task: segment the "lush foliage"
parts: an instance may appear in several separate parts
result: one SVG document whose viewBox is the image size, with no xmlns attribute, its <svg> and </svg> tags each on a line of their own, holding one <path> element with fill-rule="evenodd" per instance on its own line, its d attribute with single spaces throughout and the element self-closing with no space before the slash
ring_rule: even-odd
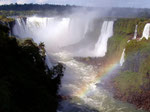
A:
<svg viewBox="0 0 150 112">
<path fill-rule="evenodd" d="M 8 18 L 5 16 L 0 15 L 0 21 L 3 22 L 7 22 L 8 23 L 14 21 L 14 19 L 10 18 Z"/>
<path fill-rule="evenodd" d="M 124 34 L 129 35 L 130 34 L 134 34 L 135 27 L 137 24 L 139 20 L 140 19 L 129 19 L 123 18 L 125 19 L 119 19 L 115 22 L 114 29 L 115 34 Z"/>
<path fill-rule="evenodd" d="M 18 3 L 14 4 L 6 5 L 1 5 L 0 8 L 0 15 L 11 16 L 24 16 L 37 15 L 44 16 L 42 15 L 47 16 L 51 16 L 56 15 L 56 14 L 60 16 L 61 15 L 71 11 L 71 9 L 76 7 L 77 6 L 63 5 L 58 5 L 42 4 L 16 4 Z"/>
<path fill-rule="evenodd" d="M 117 36 L 117 34 L 115 35 L 109 39 L 108 44 L 108 48 L 106 56 L 110 57 L 108 56 L 120 57 L 122 53 L 122 52 L 125 47 L 127 43 L 127 41 L 129 37 L 129 36 L 124 35 L 122 34 L 123 35 L 118 34 Z"/>
<path fill-rule="evenodd" d="M 108 48 L 107 55 L 108 57 L 113 55 L 116 56 L 120 57 L 123 50 L 125 48 L 127 49 L 126 52 L 127 50 L 126 54 L 130 50 L 141 48 L 141 50 L 144 46 L 145 45 L 144 42 L 145 41 L 144 39 L 140 42 L 137 41 L 132 39 L 134 35 L 135 30 L 135 26 L 138 25 L 138 30 L 137 28 L 138 32 L 137 30 L 138 35 L 137 38 L 140 38 L 142 35 L 143 30 L 146 23 L 150 22 L 150 20 L 149 19 L 139 18 L 135 18 L 131 19 L 127 18 L 122 18 L 124 19 L 117 19 L 119 20 L 115 21 L 114 26 L 114 33 L 113 37 L 110 38 L 108 42 Z M 128 40 L 131 40 L 133 41 L 130 41 L 132 42 L 127 43 Z M 132 49 L 129 48 L 131 47 Z M 135 44 L 136 42 L 136 46 Z M 141 47 L 142 45 L 143 47 Z"/>
<path fill-rule="evenodd" d="M 16 11 L 10 10 L 11 11 L 4 10 L 0 10 L 0 15 L 9 16 L 28 16 L 42 13 L 40 11 L 36 11 L 32 10 L 28 11 L 19 11 L 21 10 Z"/>
<path fill-rule="evenodd" d="M 18 11 L 16 10 L 20 11 L 18 10 L 22 11 L 26 11 L 29 10 L 27 11 L 36 10 L 56 10 L 63 11 L 72 7 L 76 7 L 75 6 L 65 5 L 60 5 L 46 4 L 31 4 L 33 3 L 29 4 L 19 4 L 15 3 L 17 4 L 3 5 L 1 5 L 0 8 L 0 10 L 11 10 Z"/>
<path fill-rule="evenodd" d="M 146 23 L 150 23 L 150 19 L 142 18 L 132 18 L 134 19 L 122 18 L 124 19 L 119 19 L 115 22 L 114 31 L 116 34 L 124 34 L 129 35 L 134 34 L 136 24 L 137 26 L 138 24 L 138 30 L 137 28 L 138 32 L 137 30 L 138 37 L 141 37 L 142 35 L 143 30 Z"/>
<path fill-rule="evenodd" d="M 100 14 L 106 11 L 108 13 L 104 16 L 108 17 L 119 18 L 117 17 L 129 18 L 133 18 L 142 17 L 149 18 L 150 16 L 150 9 L 142 8 L 143 9 L 133 8 L 115 8 L 115 7 L 111 9 L 112 10 L 108 12 L 108 9 L 103 7 L 102 8 L 96 7 L 85 7 L 70 5 L 66 4 L 66 5 L 46 4 L 31 4 L 33 3 L 27 4 L 20 4 L 14 3 L 16 4 L 2 5 L 0 7 L 0 14 L 10 16 L 18 15 L 25 16 L 23 15 L 40 14 L 40 15 L 42 14 L 48 11 L 51 11 L 47 13 L 46 14 L 46 16 L 50 14 L 51 15 L 53 15 L 53 13 L 60 15 L 62 14 L 66 14 L 66 12 L 73 12 L 75 11 L 74 8 L 81 9 L 89 11 L 100 11 Z"/>
<path fill-rule="evenodd" d="M 150 43 L 149 45 L 150 40 L 141 39 L 143 40 L 139 41 L 133 40 L 127 44 L 126 49 L 126 53 L 125 51 L 126 57 L 125 55 L 126 60 L 123 66 L 123 68 L 119 76 L 118 76 L 113 80 L 117 83 L 117 87 L 124 93 L 130 93 L 130 92 L 134 93 L 143 91 L 143 88 L 150 88 L 148 85 L 150 82 L 150 76 L 149 78 L 150 72 Z M 130 94 L 125 94 L 128 95 Z"/>
<path fill-rule="evenodd" d="M 7 27 L 0 25 L 0 52 L 1 50 L 0 57 L 0 111 L 3 112 L 55 112 L 57 108 L 58 102 L 57 92 L 60 83 L 60 79 L 63 74 L 63 67 L 60 63 L 51 70 L 49 70 L 49 69 L 45 63 L 44 44 L 40 44 L 40 46 L 36 45 L 33 41 L 29 39 L 19 44 L 19 41 L 15 39 L 17 38 L 12 37 L 8 37 L 8 34 L 9 30 Z"/>
<path fill-rule="evenodd" d="M 140 19 L 140 21 L 138 23 L 138 33 L 137 31 L 138 35 L 139 36 L 141 37 L 143 32 L 144 26 L 145 28 L 146 23 L 150 23 L 150 19 L 148 19 L 142 18 L 144 19 Z"/>
<path fill-rule="evenodd" d="M 142 84 L 142 78 L 140 74 L 136 72 L 126 71 L 124 72 L 120 72 L 120 76 L 116 77 L 114 80 L 118 88 L 122 93 L 126 95 L 131 95 L 128 93 L 135 92 L 140 92 L 141 91 L 140 86 L 142 86 L 143 82 Z"/>
<path fill-rule="evenodd" d="M 124 63 L 120 73 L 117 73 L 117 75 L 113 80 L 113 81 L 115 84 L 117 89 L 121 91 L 120 92 L 126 96 L 130 96 L 130 93 L 139 93 L 142 91 L 144 91 L 143 88 L 149 89 L 150 87 L 149 85 L 150 81 L 150 76 L 149 78 L 150 72 L 150 47 L 150 39 L 148 40 L 147 41 L 144 37 L 141 41 L 136 40 L 132 40 L 132 39 L 134 35 L 135 26 L 138 25 L 138 38 L 142 36 L 142 34 L 144 27 L 146 23 L 150 22 L 149 19 L 130 19 L 124 18 L 126 19 L 117 19 L 119 20 L 115 21 L 114 28 L 114 36 L 110 38 L 108 42 L 108 46 L 107 57 L 112 57 L 120 59 L 121 55 L 122 52 L 124 48 L 126 49 L 125 52 L 125 63 Z M 129 43 L 126 41 L 130 40 L 130 42 Z"/>
</svg>

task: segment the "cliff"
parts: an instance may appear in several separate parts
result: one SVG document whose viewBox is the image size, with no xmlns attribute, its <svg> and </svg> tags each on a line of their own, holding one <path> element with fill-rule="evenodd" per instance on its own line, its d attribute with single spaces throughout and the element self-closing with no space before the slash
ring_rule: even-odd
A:
<svg viewBox="0 0 150 112">
<path fill-rule="evenodd" d="M 1 50 L 0 57 L 0 107 L 0 111 L 3 112 L 49 112 L 56 112 L 58 104 L 59 99 L 57 94 L 60 82 L 60 80 L 63 74 L 63 67 L 60 63 L 51 69 L 49 69 L 45 62 L 44 44 L 42 44 L 38 45 L 31 40 L 30 39 L 22 41 L 17 40 L 15 37 L 11 37 L 8 35 L 9 31 L 9 28 L 5 25 L 0 24 L 0 52 Z M 1 22 L 5 23 L 4 21 Z"/>
<path fill-rule="evenodd" d="M 107 89 L 111 92 L 113 92 L 114 97 L 122 101 L 128 102 L 133 104 L 137 106 L 139 108 L 150 111 L 150 94 L 149 96 L 150 88 L 150 39 L 146 40 L 144 37 L 141 41 L 140 39 L 142 35 L 144 28 L 147 23 L 150 23 L 150 19 L 140 18 L 132 19 L 124 18 L 122 19 L 117 19 L 114 24 L 114 34 L 108 41 L 107 52 L 105 56 L 106 57 L 95 58 L 91 58 L 91 57 L 79 60 L 82 61 L 88 64 L 98 65 L 100 69 L 105 70 L 105 68 L 109 68 L 112 65 L 118 63 L 118 66 L 124 48 L 125 50 L 125 61 L 122 66 L 118 67 L 117 70 L 109 74 L 110 75 L 109 79 L 103 81 L 106 83 L 102 86 Z M 136 39 L 133 39 L 136 25 L 138 26 L 137 29 L 137 34 Z M 104 71 L 104 73 L 106 72 L 108 71 Z"/>
<path fill-rule="evenodd" d="M 115 89 L 114 93 L 114 97 L 119 99 L 123 101 L 126 101 L 130 103 L 135 104 L 138 108 L 142 108 L 146 110 L 150 111 L 150 94 L 149 96 L 150 88 L 150 40 L 146 40 L 144 37 L 140 42 L 139 40 L 142 36 L 143 30 L 145 25 L 150 22 L 150 20 L 148 19 L 121 19 L 116 21 L 114 28 L 114 36 L 109 40 L 108 53 L 107 53 L 109 58 L 109 56 L 114 56 L 115 52 L 118 56 L 119 53 L 121 55 L 122 50 L 123 52 L 123 48 L 125 48 L 125 61 L 119 73 L 117 73 L 117 76 L 111 80 L 113 84 L 113 88 Z M 136 40 L 132 40 L 134 32 L 135 26 L 138 25 L 137 34 L 137 38 Z M 128 39 L 129 40 L 131 41 L 127 43 Z"/>
</svg>

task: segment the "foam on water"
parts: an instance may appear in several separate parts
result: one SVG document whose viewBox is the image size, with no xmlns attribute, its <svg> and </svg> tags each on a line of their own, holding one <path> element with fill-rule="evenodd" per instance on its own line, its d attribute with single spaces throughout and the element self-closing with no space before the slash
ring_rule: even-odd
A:
<svg viewBox="0 0 150 112">
<path fill-rule="evenodd" d="M 111 64 L 103 70 L 107 72 L 103 72 L 101 74 L 97 73 L 92 65 L 87 65 L 81 62 L 76 61 L 73 57 L 75 55 L 70 52 L 66 51 L 62 51 L 58 48 L 79 42 L 82 39 L 87 37 L 83 36 L 89 31 L 88 21 L 84 22 L 78 18 L 74 20 L 69 18 L 55 18 L 27 17 L 26 20 L 19 18 L 16 21 L 16 23 L 13 29 L 13 33 L 19 37 L 22 38 L 30 37 L 34 39 L 37 43 L 44 42 L 46 48 L 47 54 L 46 58 L 51 57 L 64 64 L 66 68 L 64 75 L 62 79 L 62 82 L 59 93 L 64 96 L 68 96 L 72 98 L 60 102 L 60 107 L 57 111 L 66 112 L 98 112 L 96 111 L 103 112 L 136 112 L 141 111 L 136 109 L 130 105 L 116 100 L 104 89 L 100 86 L 97 85 L 97 83 L 101 83 L 102 76 L 106 76 L 108 71 L 110 72 L 115 69 L 121 59 L 114 59 L 110 60 Z M 109 38 L 113 35 L 113 27 L 114 21 L 104 21 L 102 27 L 99 31 L 101 31 L 100 35 L 97 42 L 95 44 L 95 48 L 90 51 L 86 49 L 87 51 L 86 53 L 84 48 L 80 51 L 84 53 L 90 54 L 89 53 L 93 54 L 90 56 L 104 56 L 107 51 L 107 42 Z M 56 51 L 56 48 L 60 50 L 56 52 L 51 52 L 51 48 Z"/>
<path fill-rule="evenodd" d="M 66 112 L 144 112 L 141 110 L 135 110 L 137 109 L 133 106 L 129 104 L 121 102 L 115 99 L 110 95 L 108 91 L 102 88 L 99 84 L 97 86 L 97 83 L 101 83 L 102 76 L 98 76 L 97 74 L 99 74 L 94 70 L 93 66 L 82 63 L 75 60 L 65 53 L 62 52 L 60 56 L 60 54 L 55 54 L 55 57 L 58 57 L 57 56 L 62 59 L 65 59 L 66 56 L 69 56 L 68 60 L 61 60 L 60 62 L 65 64 L 66 65 L 66 69 L 64 77 L 62 79 L 62 85 L 60 89 L 60 94 L 63 96 L 68 96 L 72 98 L 72 99 L 65 100 L 60 103 L 60 106 L 59 111 Z M 81 90 L 82 94 L 79 94 Z M 95 110 L 90 110 L 93 109 Z"/>
</svg>

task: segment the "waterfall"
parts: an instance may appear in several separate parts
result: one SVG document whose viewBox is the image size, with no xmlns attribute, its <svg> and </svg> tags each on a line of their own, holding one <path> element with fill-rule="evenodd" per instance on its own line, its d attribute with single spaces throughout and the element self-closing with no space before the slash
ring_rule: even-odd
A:
<svg viewBox="0 0 150 112">
<path fill-rule="evenodd" d="M 93 22 L 91 22 L 95 20 L 89 20 L 91 19 L 84 20 L 80 18 L 74 17 L 76 18 L 58 18 L 54 17 L 50 18 L 44 17 L 28 17 L 25 19 L 21 18 L 17 18 L 16 21 L 16 23 L 13 28 L 13 34 L 21 38 L 33 38 L 34 41 L 38 43 L 40 42 L 44 42 L 45 45 L 47 50 L 55 51 L 59 50 L 65 46 L 73 45 L 80 42 L 82 40 L 86 38 L 86 34 L 89 34 L 90 32 L 90 24 L 93 24 Z M 72 48 L 71 52 L 73 52 L 73 55 L 76 56 L 81 56 L 85 57 L 89 56 L 93 57 L 94 56 L 100 57 L 104 56 L 107 51 L 107 42 L 109 38 L 113 35 L 113 26 L 114 22 L 112 21 L 104 21 L 101 29 L 99 32 L 101 32 L 97 40 L 98 40 L 95 45 L 93 44 L 94 48 L 92 49 L 87 46 L 88 47 L 84 47 L 84 44 L 81 43 L 79 44 L 83 46 L 77 51 L 73 51 L 76 49 L 79 49 L 75 47 Z M 91 37 L 92 39 L 92 34 Z"/>
<path fill-rule="evenodd" d="M 90 20 L 86 19 L 87 20 L 83 19 L 79 18 L 81 17 L 74 17 L 70 18 L 69 30 L 69 34 L 68 38 L 71 38 L 69 43 L 71 44 L 69 45 L 74 44 L 79 42 L 83 39 L 84 39 L 87 32 L 89 28 L 89 26 Z"/>
<path fill-rule="evenodd" d="M 99 33 L 95 36 L 96 38 L 94 42 L 92 49 L 88 49 L 80 46 L 77 48 L 75 47 L 73 48 L 79 51 L 80 49 L 82 54 L 87 54 L 91 56 L 104 56 L 107 51 L 107 42 L 109 38 L 113 35 L 113 27 L 114 21 L 104 21 L 101 29 L 101 31 L 99 27 L 91 27 L 90 21 L 77 19 L 81 17 L 77 16 L 76 18 L 60 18 L 52 17 L 54 18 L 28 17 L 25 19 L 17 18 L 15 26 L 13 28 L 13 34 L 21 38 L 25 38 L 28 37 L 33 38 L 34 41 L 38 43 L 42 41 L 45 45 L 46 51 L 46 63 L 50 69 L 54 64 L 48 62 L 57 60 L 59 62 L 64 64 L 65 66 L 64 76 L 62 77 L 60 90 L 59 91 L 60 95 L 69 96 L 69 99 L 63 100 L 60 102 L 60 107 L 57 111 L 64 112 L 80 112 L 78 111 L 87 112 L 93 112 L 97 111 L 104 112 L 108 111 L 123 112 L 128 111 L 132 112 L 136 109 L 132 108 L 129 108 L 129 106 L 112 98 L 110 94 L 102 87 L 100 85 L 97 85 L 97 81 L 99 81 L 98 76 L 94 66 L 83 63 L 76 60 L 72 55 L 72 51 L 66 51 L 60 50 L 55 52 L 51 52 L 50 49 L 58 48 L 65 46 L 72 44 L 77 43 L 84 38 L 85 40 L 88 39 L 85 35 L 91 32 L 90 27 L 94 32 L 96 28 Z M 121 60 L 124 60 L 124 54 L 123 52 Z M 94 36 L 90 34 L 91 40 L 92 40 Z M 88 41 L 88 45 L 89 45 L 91 41 Z M 85 90 L 88 86 L 88 91 Z"/>
<path fill-rule="evenodd" d="M 122 66 L 125 61 L 125 49 L 123 49 L 123 50 L 120 61 L 120 66 Z"/>
<path fill-rule="evenodd" d="M 53 66 L 53 64 L 49 62 L 51 62 L 51 61 L 47 54 L 46 53 L 45 62 L 48 67 L 48 68 L 52 68 Z"/>
<path fill-rule="evenodd" d="M 150 23 L 147 23 L 144 28 L 142 38 L 140 40 L 144 38 L 146 38 L 148 41 L 148 39 L 150 36 Z"/>
<path fill-rule="evenodd" d="M 137 31 L 138 25 L 136 25 L 134 35 L 133 39 L 136 39 L 137 37 Z"/>
<path fill-rule="evenodd" d="M 13 34 L 21 38 L 27 38 L 27 37 L 31 38 L 38 43 L 41 41 L 48 45 L 50 49 L 50 47 L 57 48 L 59 49 L 61 47 L 71 45 L 77 43 L 84 38 L 86 33 L 87 33 L 89 27 L 88 23 L 89 25 L 90 20 L 85 20 L 74 18 L 58 18 L 54 17 L 50 18 L 44 17 L 28 17 L 25 19 L 21 18 L 17 18 L 16 21 L 16 23 L 13 28 Z"/>
<path fill-rule="evenodd" d="M 70 19 L 68 18 L 64 18 L 58 19 L 54 18 L 50 18 L 42 17 L 44 18 L 38 17 L 27 17 L 26 20 L 22 18 L 18 18 L 16 19 L 16 23 L 13 29 L 13 34 L 21 38 L 25 38 L 29 37 L 31 38 L 38 43 L 41 41 L 42 41 L 49 46 L 50 44 L 51 48 L 53 46 L 58 47 L 63 45 L 64 43 L 65 45 L 64 41 L 59 41 L 59 37 L 63 38 L 62 39 L 62 40 L 66 40 L 68 30 L 69 26 L 69 23 Z M 57 44 L 54 43 L 58 42 L 57 43 Z"/>
<path fill-rule="evenodd" d="M 9 22 L 8 25 L 7 25 L 10 30 L 9 31 L 9 36 L 12 36 L 11 32 L 11 28 Z"/>
<path fill-rule="evenodd" d="M 101 33 L 99 37 L 98 41 L 95 46 L 95 55 L 99 57 L 101 57 L 105 56 L 105 55 L 107 51 L 107 42 L 109 38 L 113 36 L 113 26 L 114 22 L 112 21 L 104 21 L 102 26 Z"/>
</svg>

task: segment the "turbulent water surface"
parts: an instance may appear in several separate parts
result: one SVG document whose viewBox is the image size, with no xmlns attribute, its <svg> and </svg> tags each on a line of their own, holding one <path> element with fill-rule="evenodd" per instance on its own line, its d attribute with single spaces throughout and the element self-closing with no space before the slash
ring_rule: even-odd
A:
<svg viewBox="0 0 150 112">
<path fill-rule="evenodd" d="M 101 78 L 97 78 L 100 80 L 95 80 L 98 74 L 95 70 L 94 66 L 85 64 L 74 59 L 74 56 L 81 56 L 85 57 L 90 56 L 97 57 L 104 56 L 107 51 L 107 42 L 109 38 L 113 35 L 113 21 L 102 21 L 102 26 L 98 23 L 100 27 L 94 27 L 94 31 L 91 30 L 91 26 L 94 26 L 94 18 L 86 20 L 79 18 L 53 18 L 29 17 L 25 19 L 19 18 L 16 19 L 16 23 L 13 29 L 13 34 L 21 38 L 25 38 L 30 37 L 38 43 L 40 42 L 44 42 L 46 46 L 47 54 L 47 61 L 49 61 L 49 57 L 62 63 L 66 66 L 66 68 L 60 89 L 59 93 L 64 96 L 64 100 L 60 104 L 59 109 L 58 107 L 58 112 L 142 112 L 142 110 L 138 110 L 132 105 L 115 100 L 109 93 L 109 92 L 101 87 Z M 89 43 L 87 44 L 93 46 L 90 48 L 81 40 L 91 39 L 95 39 L 94 44 Z M 92 36 L 93 32 L 98 34 L 97 37 Z M 124 53 L 120 62 L 123 63 Z M 67 46 L 71 48 L 71 50 L 65 49 Z M 82 47 L 78 46 L 82 45 Z M 73 45 L 73 47 L 70 46 Z"/>
</svg>

